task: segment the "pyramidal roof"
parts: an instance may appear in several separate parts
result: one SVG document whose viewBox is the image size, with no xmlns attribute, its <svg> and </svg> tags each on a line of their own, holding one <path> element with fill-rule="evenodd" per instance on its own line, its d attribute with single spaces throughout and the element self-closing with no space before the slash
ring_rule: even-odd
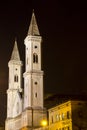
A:
<svg viewBox="0 0 87 130">
<path fill-rule="evenodd" d="M 16 39 L 15 41 L 13 51 L 11 56 L 11 60 L 14 60 L 19 61 L 20 59 L 18 48 Z"/>
<path fill-rule="evenodd" d="M 32 35 L 32 36 L 36 35 L 40 35 L 39 30 L 37 24 L 36 17 L 35 19 L 34 9 L 33 11 L 30 24 L 28 32 L 28 35 Z"/>
</svg>

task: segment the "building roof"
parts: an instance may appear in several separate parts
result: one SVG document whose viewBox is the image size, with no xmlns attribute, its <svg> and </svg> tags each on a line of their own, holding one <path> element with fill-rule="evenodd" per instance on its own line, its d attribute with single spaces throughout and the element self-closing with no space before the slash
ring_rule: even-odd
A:
<svg viewBox="0 0 87 130">
<path fill-rule="evenodd" d="M 21 61 L 20 60 L 19 51 L 18 50 L 17 41 L 15 40 L 13 51 L 11 56 L 11 60 Z"/>
<path fill-rule="evenodd" d="M 37 24 L 37 22 L 35 16 L 34 11 L 33 11 L 31 20 L 28 32 L 28 35 L 33 35 L 31 36 L 40 35 L 39 30 Z"/>
<path fill-rule="evenodd" d="M 53 107 L 61 104 L 68 101 L 87 101 L 87 95 L 66 95 L 62 94 L 62 95 L 57 94 L 53 94 L 47 97 L 47 95 L 44 100 L 45 106 L 48 110 L 49 109 Z"/>
</svg>

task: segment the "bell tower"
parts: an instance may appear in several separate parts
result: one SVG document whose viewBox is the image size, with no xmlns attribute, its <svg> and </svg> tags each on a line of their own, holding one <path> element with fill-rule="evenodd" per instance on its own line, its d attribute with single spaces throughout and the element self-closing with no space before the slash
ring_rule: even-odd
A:
<svg viewBox="0 0 87 130">
<path fill-rule="evenodd" d="M 21 63 L 19 53 L 17 45 L 17 41 L 15 39 L 15 42 L 11 58 L 8 64 L 9 70 L 9 80 L 8 84 L 9 82 L 9 87 L 7 91 L 7 118 L 13 118 L 20 114 L 22 111 L 22 101 L 21 94 L 22 90 L 21 85 L 21 73 L 22 61 Z"/>
<path fill-rule="evenodd" d="M 24 42 L 25 46 L 25 55 L 26 59 L 25 63 L 26 62 L 25 66 L 26 68 L 25 67 L 24 80 L 24 109 L 28 108 L 26 107 L 39 108 L 43 108 L 43 71 L 41 69 L 41 47 L 42 37 L 40 35 L 36 20 L 34 12 L 33 11 L 32 16 L 29 28 L 27 37 L 26 37 Z"/>
<path fill-rule="evenodd" d="M 41 47 L 42 37 L 40 35 L 36 20 L 34 12 L 33 11 L 30 24 L 29 28 L 28 33 L 24 41 L 25 47 L 25 72 L 23 76 L 24 76 L 24 109 L 22 119 L 23 123 L 21 123 L 25 126 L 28 126 L 30 129 L 31 130 L 34 128 L 40 127 L 41 126 L 41 122 L 43 119 L 47 119 L 47 115 L 46 110 L 43 106 L 43 71 L 41 69 Z"/>
</svg>

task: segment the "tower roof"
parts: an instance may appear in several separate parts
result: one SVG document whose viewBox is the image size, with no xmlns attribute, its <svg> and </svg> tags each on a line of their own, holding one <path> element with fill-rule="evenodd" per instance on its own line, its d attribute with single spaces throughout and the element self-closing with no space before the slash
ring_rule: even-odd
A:
<svg viewBox="0 0 87 130">
<path fill-rule="evenodd" d="M 14 60 L 19 61 L 20 59 L 18 48 L 16 39 L 15 41 L 13 51 L 11 56 L 11 60 Z"/>
<path fill-rule="evenodd" d="M 33 11 L 30 24 L 28 32 L 28 35 L 32 35 L 32 36 L 36 35 L 40 35 L 39 30 L 37 24 L 37 22 L 35 16 L 34 11 Z"/>
</svg>

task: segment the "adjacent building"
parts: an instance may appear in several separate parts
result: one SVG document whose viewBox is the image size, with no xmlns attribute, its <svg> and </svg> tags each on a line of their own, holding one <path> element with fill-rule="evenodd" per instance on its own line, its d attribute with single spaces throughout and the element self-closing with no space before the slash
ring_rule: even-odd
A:
<svg viewBox="0 0 87 130">
<path fill-rule="evenodd" d="M 86 130 L 87 128 L 87 102 L 85 101 L 68 101 L 66 102 L 61 104 L 56 106 L 57 107 L 50 108 L 48 111 L 49 119 L 48 123 L 49 121 L 49 130 Z"/>
</svg>

